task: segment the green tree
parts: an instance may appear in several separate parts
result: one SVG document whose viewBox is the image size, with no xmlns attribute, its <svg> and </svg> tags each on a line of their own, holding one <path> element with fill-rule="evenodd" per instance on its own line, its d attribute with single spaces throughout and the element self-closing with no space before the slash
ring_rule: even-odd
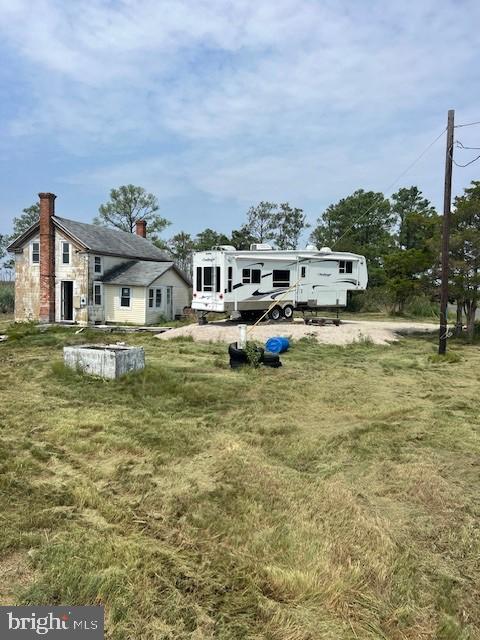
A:
<svg viewBox="0 0 480 640">
<path fill-rule="evenodd" d="M 398 244 L 401 249 L 423 249 L 427 240 L 431 239 L 438 221 L 438 215 L 428 199 L 424 198 L 421 191 L 415 186 L 407 188 L 402 188 L 397 192 L 391 196 L 392 202 L 391 212 L 395 217 L 395 222 L 398 226 Z"/>
<path fill-rule="evenodd" d="M 415 295 L 422 293 L 425 285 L 422 276 L 432 265 L 432 257 L 429 251 L 422 249 L 413 249 L 396 250 L 388 254 L 384 257 L 384 267 L 387 280 L 387 288 L 393 297 L 395 310 L 399 313 L 403 313 L 407 300 Z"/>
<path fill-rule="evenodd" d="M 279 204 L 278 212 L 273 215 L 272 224 L 272 237 L 276 245 L 280 249 L 296 249 L 302 232 L 310 226 L 306 220 L 306 216 L 301 208 L 292 207 L 288 202 Z"/>
<path fill-rule="evenodd" d="M 252 234 L 248 226 L 244 224 L 240 229 L 232 231 L 231 236 L 229 243 L 234 246 L 238 250 L 248 250 L 250 247 L 250 245 L 256 242 L 256 238 Z"/>
<path fill-rule="evenodd" d="M 192 269 L 192 256 L 195 249 L 195 243 L 191 235 L 185 232 L 179 232 L 168 241 L 167 246 L 168 251 L 179 268 L 183 270 L 186 274 L 191 275 Z"/>
<path fill-rule="evenodd" d="M 159 208 L 158 201 L 155 195 L 149 193 L 142 187 L 129 184 L 110 190 L 110 200 L 99 207 L 99 214 L 94 220 L 95 224 L 110 226 L 131 233 L 135 232 L 136 221 L 145 220 L 147 224 L 147 232 L 151 240 L 157 240 L 159 235 L 171 222 L 157 214 Z"/>
<path fill-rule="evenodd" d="M 278 206 L 277 204 L 265 201 L 261 201 L 258 205 L 250 207 L 247 213 L 247 225 L 249 232 L 254 239 L 254 242 L 261 243 L 272 240 L 274 236 L 275 216 L 277 212 Z"/>
<path fill-rule="evenodd" d="M 7 236 L 2 234 L 0 234 L 0 260 L 1 260 L 5 257 L 6 253 L 7 240 Z"/>
<path fill-rule="evenodd" d="M 385 275 L 383 267 L 383 258 L 394 246 L 393 227 L 394 219 L 389 200 L 381 193 L 359 189 L 349 196 L 341 199 L 338 203 L 330 205 L 318 220 L 316 226 L 311 235 L 311 240 L 317 247 L 328 246 L 339 251 L 348 251 L 365 255 L 368 265 L 370 286 L 376 286 L 385 284 Z"/>
<path fill-rule="evenodd" d="M 0 237 L 0 259 L 4 258 L 6 254 L 6 248 L 13 240 L 21 235 L 33 225 L 38 222 L 40 213 L 40 207 L 38 203 L 32 205 L 23 209 L 21 214 L 13 218 L 13 230 L 12 234 Z M 3 267 L 10 270 L 14 268 L 14 258 L 7 258 L 3 264 Z"/>
<path fill-rule="evenodd" d="M 39 220 L 40 212 L 40 207 L 38 203 L 36 203 L 28 207 L 24 208 L 21 215 L 13 218 L 13 232 L 10 238 L 10 243 L 15 238 L 19 236 L 29 229 L 33 225 Z"/>
<path fill-rule="evenodd" d="M 427 283 L 432 279 L 427 277 L 432 268 L 437 252 L 437 245 L 434 240 L 438 227 L 440 218 L 431 204 L 417 187 L 413 186 L 409 188 L 402 188 L 396 193 L 391 196 L 392 202 L 391 210 L 397 227 L 396 248 L 391 249 L 384 257 L 384 264 L 387 288 L 393 296 L 395 308 L 401 314 L 408 299 L 427 290 Z"/>
<path fill-rule="evenodd" d="M 214 246 L 230 244 L 230 240 L 225 234 L 217 232 L 209 228 L 207 228 L 196 235 L 195 240 L 195 251 L 201 251 L 210 250 Z"/>
<path fill-rule="evenodd" d="M 469 340 L 473 342 L 475 326 L 475 318 L 479 300 L 480 278 L 480 181 L 472 181 L 471 186 L 466 188 L 463 195 L 455 199 L 454 208 L 451 219 L 450 254 L 450 292 L 455 298 L 459 307 L 465 312 L 467 324 L 467 332 Z"/>
</svg>

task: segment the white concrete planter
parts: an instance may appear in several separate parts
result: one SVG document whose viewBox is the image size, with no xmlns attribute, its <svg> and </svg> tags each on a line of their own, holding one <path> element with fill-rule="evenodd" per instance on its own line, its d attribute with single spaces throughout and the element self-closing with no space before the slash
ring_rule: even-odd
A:
<svg viewBox="0 0 480 640">
<path fill-rule="evenodd" d="M 86 374 L 97 376 L 108 379 L 113 379 L 118 378 L 130 371 L 140 370 L 145 367 L 144 347 L 132 347 L 120 345 L 100 345 L 86 345 L 68 346 L 64 347 L 64 361 L 65 365 L 73 369 L 79 370 Z"/>
</svg>

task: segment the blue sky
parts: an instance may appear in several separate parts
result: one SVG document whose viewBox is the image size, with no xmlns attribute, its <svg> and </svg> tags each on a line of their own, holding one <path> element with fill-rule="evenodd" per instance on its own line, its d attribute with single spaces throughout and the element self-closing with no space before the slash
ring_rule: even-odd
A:
<svg viewBox="0 0 480 640">
<path fill-rule="evenodd" d="M 329 204 L 359 188 L 384 190 L 445 126 L 447 109 L 455 107 L 457 122 L 480 120 L 480 3 L 473 1 L 421 0 L 362 2 L 299 0 L 81 0 L 0 0 L 0 157 L 1 165 L 0 232 L 10 232 L 12 218 L 35 201 L 39 190 L 56 192 L 58 214 L 90 222 L 112 187 L 127 183 L 139 184 L 158 196 L 162 214 L 173 222 L 165 238 L 180 230 L 195 233 L 209 226 L 225 232 L 242 225 L 247 207 L 261 200 L 288 201 L 304 209 L 312 223 Z M 397 186 L 418 185 L 437 207 L 442 208 L 444 143 L 442 139 Z M 473 178 L 480 177 L 480 162 L 467 169 L 455 169 L 454 192 L 459 193 Z M 480 146 L 480 126 L 456 130 L 456 137 L 465 144 Z"/>
</svg>

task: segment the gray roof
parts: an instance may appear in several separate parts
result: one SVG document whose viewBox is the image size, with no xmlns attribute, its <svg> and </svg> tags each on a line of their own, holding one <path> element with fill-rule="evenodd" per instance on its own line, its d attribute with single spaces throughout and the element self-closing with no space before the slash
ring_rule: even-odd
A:
<svg viewBox="0 0 480 640">
<path fill-rule="evenodd" d="M 183 279 L 188 286 L 192 286 L 187 277 L 170 261 L 161 263 L 157 262 L 137 260 L 131 260 L 116 267 L 105 273 L 101 281 L 107 284 L 113 284 L 131 286 L 147 286 L 170 269 L 174 269 L 177 274 Z"/>
<path fill-rule="evenodd" d="M 159 249 L 149 240 L 135 234 L 99 225 L 89 224 L 53 216 L 54 223 L 74 239 L 75 239 L 89 251 L 105 255 L 111 255 L 129 258 L 137 258 L 145 260 L 170 261 L 169 256 Z M 38 231 L 39 223 L 38 221 L 6 247 L 10 252 L 22 247 L 23 243 L 29 236 Z"/>
<path fill-rule="evenodd" d="M 146 260 L 169 261 L 168 256 L 159 249 L 150 241 L 135 234 L 98 225 L 83 223 L 54 216 L 53 219 L 56 224 L 92 252 L 96 252 L 102 254 L 122 256 Z"/>
</svg>

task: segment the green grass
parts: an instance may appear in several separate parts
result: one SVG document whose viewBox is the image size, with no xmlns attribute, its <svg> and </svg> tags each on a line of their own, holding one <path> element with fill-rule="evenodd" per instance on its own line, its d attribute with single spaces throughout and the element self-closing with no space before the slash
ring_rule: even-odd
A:
<svg viewBox="0 0 480 640">
<path fill-rule="evenodd" d="M 480 632 L 479 414 L 480 350 L 454 343 L 448 359 L 436 359 L 434 340 L 412 338 L 386 348 L 362 342 L 343 348 L 302 340 L 283 356 L 283 368 L 230 371 L 225 345 L 201 345 L 188 340 L 160 341 L 149 335 L 117 335 L 59 329 L 41 332 L 29 326 L 11 329 L 11 339 L 1 344 L 0 549 L 0 603 L 105 604 L 108 638 L 221 640 L 406 639 L 474 640 Z M 147 370 L 109 382 L 83 376 L 62 366 L 63 344 L 118 340 L 146 346 Z"/>
</svg>

